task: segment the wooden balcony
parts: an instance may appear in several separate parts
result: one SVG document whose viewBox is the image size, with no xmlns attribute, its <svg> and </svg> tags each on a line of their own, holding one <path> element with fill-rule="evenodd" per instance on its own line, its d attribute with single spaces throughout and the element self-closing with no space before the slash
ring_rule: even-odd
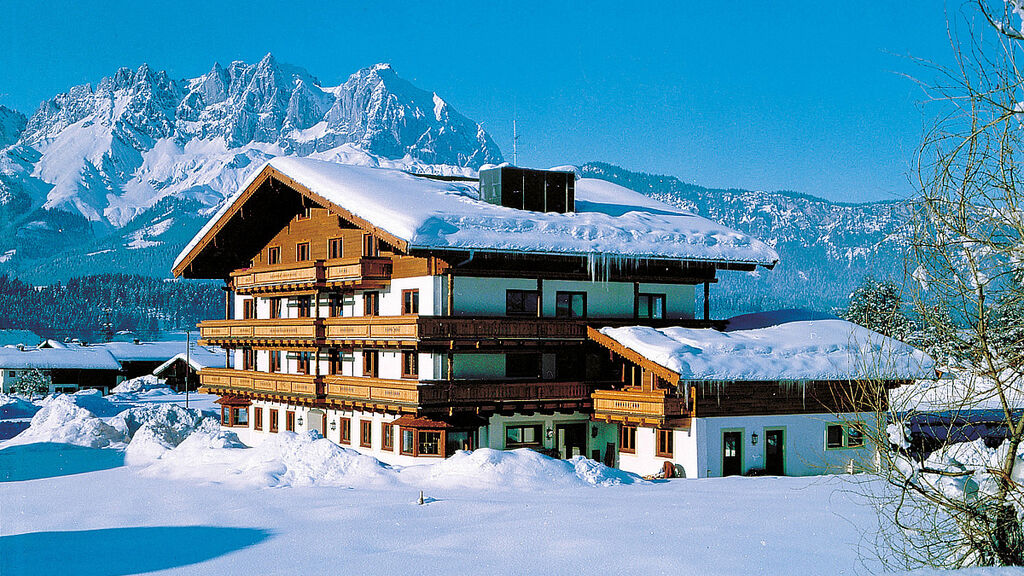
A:
<svg viewBox="0 0 1024 576">
<path fill-rule="evenodd" d="M 234 392 L 242 392 L 286 395 L 308 397 L 315 397 L 323 394 L 323 385 L 318 377 L 310 375 L 297 375 L 238 370 L 226 368 L 205 368 L 200 371 L 200 387 L 202 391 L 215 394 L 228 394 Z"/>
<path fill-rule="evenodd" d="M 569 404 L 578 408 L 589 407 L 592 388 L 588 383 L 578 382 L 467 381 L 430 381 L 398 380 L 332 375 L 323 377 L 327 399 L 366 409 L 385 409 L 406 408 L 423 410 L 474 407 L 488 407 L 494 410 L 503 406 L 520 407 L 529 404 L 534 409 L 555 409 Z"/>
<path fill-rule="evenodd" d="M 256 319 L 203 321 L 199 324 L 201 344 L 228 347 L 247 345 L 282 346 L 286 345 L 299 346 L 312 346 L 323 343 L 325 330 L 323 320 L 312 318 L 288 318 L 286 319 Z"/>
<path fill-rule="evenodd" d="M 660 425 L 671 421 L 675 423 L 688 422 L 693 416 L 692 410 L 688 410 L 684 399 L 666 394 L 664 390 L 646 391 L 634 389 L 624 390 L 597 390 L 592 393 L 594 418 L 598 420 L 626 422 L 636 424 Z"/>
<path fill-rule="evenodd" d="M 325 319 L 325 337 L 332 342 L 353 345 L 395 345 L 416 343 L 420 337 L 420 323 L 423 318 L 416 315 L 405 315 L 401 316 L 370 316 L 348 317 L 333 317 Z"/>
<path fill-rule="evenodd" d="M 511 340 L 524 341 L 547 340 L 564 340 L 583 341 L 587 338 L 586 322 L 581 320 L 572 320 L 563 318 L 502 316 L 498 317 L 453 317 L 422 317 L 420 324 L 420 339 L 427 341 L 492 341 Z"/>
<path fill-rule="evenodd" d="M 382 285 L 390 279 L 392 264 L 389 258 L 377 258 L 364 257 L 357 259 L 342 259 L 318 260 L 298 263 L 280 264 L 237 270 L 231 273 L 234 288 L 239 294 L 309 291 L 337 286 Z"/>
</svg>

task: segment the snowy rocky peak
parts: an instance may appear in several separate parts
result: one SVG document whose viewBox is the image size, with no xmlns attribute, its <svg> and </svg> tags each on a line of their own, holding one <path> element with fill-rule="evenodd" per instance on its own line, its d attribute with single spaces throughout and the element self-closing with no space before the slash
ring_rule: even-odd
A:
<svg viewBox="0 0 1024 576">
<path fill-rule="evenodd" d="M 1 106 L 0 107 L 0 149 L 4 148 L 16 142 L 25 128 L 27 121 L 26 117 L 17 111 Z"/>
</svg>

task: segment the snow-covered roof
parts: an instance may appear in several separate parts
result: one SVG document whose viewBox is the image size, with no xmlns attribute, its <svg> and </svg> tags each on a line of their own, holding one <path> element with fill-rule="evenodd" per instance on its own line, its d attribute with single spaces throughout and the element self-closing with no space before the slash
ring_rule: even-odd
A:
<svg viewBox="0 0 1024 576">
<path fill-rule="evenodd" d="M 765 243 L 740 232 L 607 181 L 583 178 L 575 183 L 576 212 L 570 213 L 541 213 L 498 206 L 479 200 L 475 183 L 441 181 L 410 175 L 402 171 L 349 165 L 297 157 L 275 157 L 230 197 L 175 259 L 175 270 L 269 166 L 314 194 L 406 243 L 406 249 L 444 249 L 577 255 L 602 258 L 673 259 L 772 266 L 778 261 L 778 254 Z"/>
<path fill-rule="evenodd" d="M 0 329 L 0 346 L 16 345 L 21 344 L 28 346 L 34 346 L 39 344 L 43 339 L 38 335 L 30 330 L 18 329 Z"/>
<path fill-rule="evenodd" d="M 200 370 L 204 368 L 223 368 L 226 364 L 226 356 L 222 349 L 196 346 L 189 353 L 187 358 L 190 366 L 195 370 Z M 153 370 L 153 374 L 159 376 L 173 364 L 178 361 L 186 362 L 186 354 L 183 352 L 176 355 Z"/>
<path fill-rule="evenodd" d="M 42 349 L 32 348 L 0 347 L 0 369 L 83 369 L 106 370 L 120 370 L 121 366 L 111 353 L 103 348 L 93 347 L 47 348 Z"/>
<path fill-rule="evenodd" d="M 92 344 L 88 347 L 96 347 L 106 349 L 119 361 L 165 361 L 179 353 L 184 353 L 186 345 L 186 341 L 158 341 L 156 342 L 107 342 L 96 344 Z"/>
<path fill-rule="evenodd" d="M 600 333 L 648 360 L 678 374 L 681 380 L 732 381 L 845 380 L 885 379 L 904 380 L 928 377 L 934 373 L 934 361 L 924 353 L 908 345 L 847 321 L 820 315 L 802 320 L 790 310 L 734 318 L 729 325 L 740 327 L 723 331 L 681 327 L 655 328 L 639 326 L 600 329 Z"/>
</svg>

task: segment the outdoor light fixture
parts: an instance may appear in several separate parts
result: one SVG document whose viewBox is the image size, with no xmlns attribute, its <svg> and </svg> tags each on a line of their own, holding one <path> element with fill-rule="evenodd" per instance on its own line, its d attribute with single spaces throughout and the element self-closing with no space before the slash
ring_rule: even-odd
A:
<svg viewBox="0 0 1024 576">
<path fill-rule="evenodd" d="M 758 441 L 758 435 L 756 432 L 751 434 L 751 443 L 756 446 Z"/>
<path fill-rule="evenodd" d="M 596 438 L 598 435 L 599 431 L 597 427 L 596 426 L 591 428 L 591 434 L 592 438 Z"/>
<path fill-rule="evenodd" d="M 301 426 L 303 425 L 303 418 L 300 414 L 297 418 L 297 423 L 300 427 Z"/>
<path fill-rule="evenodd" d="M 546 430 L 546 438 L 550 440 L 551 439 L 552 439 L 554 435 L 554 431 L 553 428 L 549 427 Z"/>
<path fill-rule="evenodd" d="M 337 422 L 335 421 L 331 421 L 330 424 L 330 428 L 333 432 L 334 431 L 337 429 Z"/>
</svg>

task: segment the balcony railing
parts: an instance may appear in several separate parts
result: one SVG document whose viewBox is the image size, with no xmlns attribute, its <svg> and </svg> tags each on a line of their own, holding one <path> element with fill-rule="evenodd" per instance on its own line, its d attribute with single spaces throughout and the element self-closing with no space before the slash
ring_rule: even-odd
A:
<svg viewBox="0 0 1024 576">
<path fill-rule="evenodd" d="M 328 340 L 339 341 L 384 341 L 403 340 L 412 341 L 420 339 L 420 323 L 423 318 L 415 315 L 404 315 L 402 316 L 372 316 L 350 317 L 333 317 L 325 319 L 325 335 Z"/>
<path fill-rule="evenodd" d="M 278 290 L 311 289 L 344 284 L 357 284 L 367 281 L 384 281 L 390 278 L 392 267 L 390 259 L 363 257 L 358 259 L 335 259 L 263 266 L 235 271 L 231 273 L 236 291 L 240 293 L 267 292 Z"/>
<path fill-rule="evenodd" d="M 592 386 L 582 382 L 465 381 L 413 381 L 331 375 L 323 377 L 327 398 L 350 401 L 359 403 L 427 407 L 434 406 L 470 406 L 475 405 L 532 402 L 545 402 L 554 403 L 567 401 L 589 403 Z"/>
<path fill-rule="evenodd" d="M 426 387 L 413 380 L 395 380 L 361 377 L 354 377 L 335 375 L 324 376 L 326 397 L 369 403 L 394 405 L 417 406 L 421 404 L 420 390 Z"/>
<path fill-rule="evenodd" d="M 318 377 L 310 375 L 298 375 L 215 368 L 205 368 L 199 372 L 201 388 L 217 393 L 234 390 L 245 392 L 277 393 L 306 396 L 317 396 L 323 394 L 323 385 Z"/>
<path fill-rule="evenodd" d="M 595 418 L 603 418 L 613 420 L 657 421 L 674 420 L 692 417 L 692 412 L 688 410 L 684 399 L 667 395 L 662 391 L 622 390 L 597 390 L 592 393 L 594 414 Z"/>
<path fill-rule="evenodd" d="M 325 332 L 323 320 L 312 318 L 281 318 L 271 319 L 217 320 L 200 322 L 200 340 L 203 344 L 228 346 L 246 343 L 279 343 L 314 344 L 323 341 Z"/>
</svg>

